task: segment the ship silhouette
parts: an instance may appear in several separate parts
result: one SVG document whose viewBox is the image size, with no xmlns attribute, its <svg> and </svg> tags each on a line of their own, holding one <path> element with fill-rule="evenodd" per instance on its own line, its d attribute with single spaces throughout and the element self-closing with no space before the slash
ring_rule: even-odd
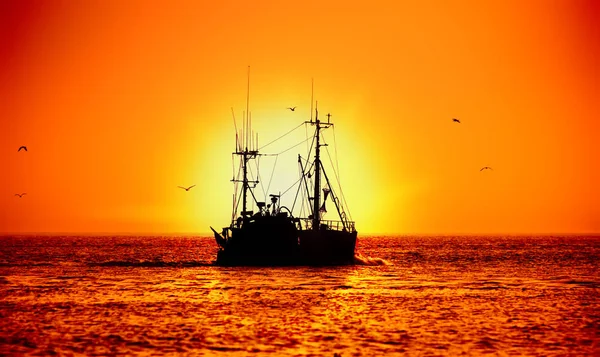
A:
<svg viewBox="0 0 600 357">
<path fill-rule="evenodd" d="M 254 140 L 251 129 L 251 120 L 247 114 L 239 136 L 236 131 L 236 149 L 234 153 L 240 160 L 239 171 L 232 181 L 240 190 L 234 190 L 232 221 L 219 232 L 210 226 L 219 248 L 215 264 L 225 266 L 238 266 L 339 265 L 353 264 L 357 237 L 355 222 L 349 219 L 344 208 L 345 203 L 334 191 L 329 178 L 321 161 L 321 147 L 327 145 L 321 143 L 321 131 L 333 127 L 329 113 L 327 122 L 319 121 L 318 111 L 315 107 L 315 118 L 301 123 L 315 128 L 311 146 L 306 160 L 298 154 L 298 162 L 300 175 L 292 209 L 281 204 L 281 194 L 269 194 L 270 203 L 258 200 L 254 190 L 260 181 L 249 177 L 249 162 L 258 158 L 261 154 L 258 149 L 258 139 Z M 322 217 L 327 213 L 326 203 L 333 203 L 337 216 L 337 220 L 326 220 Z M 301 206 L 298 201 L 302 195 L 304 200 L 305 216 L 293 214 L 294 207 Z M 248 210 L 249 202 L 257 211 Z"/>
</svg>

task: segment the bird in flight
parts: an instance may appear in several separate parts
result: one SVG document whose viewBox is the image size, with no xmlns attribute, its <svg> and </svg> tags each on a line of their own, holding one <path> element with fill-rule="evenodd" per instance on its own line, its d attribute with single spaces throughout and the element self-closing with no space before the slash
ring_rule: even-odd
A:
<svg viewBox="0 0 600 357">
<path fill-rule="evenodd" d="M 486 166 L 482 168 L 481 167 L 480 171 L 487 170 L 485 169 L 494 170 L 490 167 Z"/>
<path fill-rule="evenodd" d="M 18 150 L 18 152 L 22 150 L 28 151 L 26 146 L 20 146 Z"/>
<path fill-rule="evenodd" d="M 296 106 L 292 107 L 285 108 L 290 110 L 292 111 L 295 111 L 296 107 Z"/>
<path fill-rule="evenodd" d="M 22 196 L 26 195 L 26 193 L 22 193 L 20 194 L 15 194 L 15 196 L 19 196 L 17 197 L 22 198 Z"/>
<path fill-rule="evenodd" d="M 454 122 L 461 123 L 459 119 L 453 118 L 452 121 Z"/>
<path fill-rule="evenodd" d="M 186 188 L 187 187 L 177 186 L 180 188 L 186 190 L 184 191 L 188 191 L 195 186 L 197 185 L 193 185 L 191 186 L 190 186 Z"/>
</svg>

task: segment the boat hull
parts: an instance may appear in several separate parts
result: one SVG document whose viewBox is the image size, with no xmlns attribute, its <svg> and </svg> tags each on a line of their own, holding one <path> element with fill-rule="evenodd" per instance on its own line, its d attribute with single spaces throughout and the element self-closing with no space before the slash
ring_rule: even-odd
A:
<svg viewBox="0 0 600 357">
<path fill-rule="evenodd" d="M 357 236 L 357 231 L 351 232 L 331 230 L 307 230 L 299 232 L 299 240 L 300 256 L 303 264 L 310 265 L 348 265 L 354 263 L 354 259 Z"/>
<path fill-rule="evenodd" d="M 357 237 L 357 232 L 351 232 L 331 230 L 297 230 L 293 223 L 284 221 L 277 225 L 272 221 L 255 223 L 250 222 L 241 228 L 232 230 L 232 235 L 217 253 L 216 265 L 225 266 L 303 266 L 349 265 L 354 263 L 354 255 Z M 215 238 L 219 241 L 218 235 L 215 231 Z"/>
<path fill-rule="evenodd" d="M 260 216 L 247 221 L 240 227 L 231 229 L 231 237 L 222 245 L 217 255 L 216 264 L 224 266 L 269 266 L 292 265 L 297 264 L 299 255 L 298 238 L 296 226 L 288 217 L 266 216 Z M 217 232 L 214 237 L 217 238 Z"/>
</svg>

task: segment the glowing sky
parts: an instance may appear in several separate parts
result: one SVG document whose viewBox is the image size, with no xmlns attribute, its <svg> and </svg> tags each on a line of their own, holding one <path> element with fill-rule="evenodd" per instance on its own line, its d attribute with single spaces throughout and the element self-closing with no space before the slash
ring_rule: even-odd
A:
<svg viewBox="0 0 600 357">
<path fill-rule="evenodd" d="M 235 149 L 231 107 L 240 119 L 245 108 L 247 66 L 251 67 L 250 105 L 254 127 L 264 144 L 310 117 L 311 77 L 321 113 L 333 113 L 342 186 L 359 233 L 495 233 L 600 232 L 598 141 L 600 130 L 600 8 L 596 1 L 302 1 L 17 1 L 0 1 L 0 232 L 209 232 L 209 226 L 227 226 L 231 212 L 231 152 Z M 290 157 L 279 157 L 285 175 L 296 172 L 295 151 Z M 176 186 L 199 185 L 187 193 Z M 16 152 L 20 145 L 28 145 L 29 152 Z M 482 166 L 493 166 L 494 171 L 478 171 Z M 297 105 L 295 113 L 284 108 Z M 14 193 L 28 192 L 22 199 Z"/>
</svg>

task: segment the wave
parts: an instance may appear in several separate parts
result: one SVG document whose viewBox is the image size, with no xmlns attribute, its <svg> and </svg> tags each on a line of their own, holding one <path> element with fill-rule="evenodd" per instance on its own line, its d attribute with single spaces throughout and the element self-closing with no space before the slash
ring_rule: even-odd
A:
<svg viewBox="0 0 600 357">
<path fill-rule="evenodd" d="M 595 281 L 577 280 L 567 280 L 563 282 L 564 284 L 575 285 L 579 285 L 579 286 L 595 288 L 600 287 L 600 283 Z"/>
<path fill-rule="evenodd" d="M 106 262 L 92 263 L 88 263 L 89 266 L 95 266 L 118 267 L 196 267 L 211 266 L 215 265 L 211 262 L 193 261 L 175 261 L 171 262 L 157 261 L 104 261 Z"/>
<path fill-rule="evenodd" d="M 364 256 L 359 253 L 356 253 L 354 257 L 354 263 L 357 265 L 392 265 L 391 262 L 381 258 L 375 258 Z"/>
<path fill-rule="evenodd" d="M 0 262 L 0 267 L 22 267 L 20 266 L 28 267 L 36 267 L 41 266 L 39 267 L 48 266 L 52 266 L 55 264 L 44 262 L 38 262 L 40 263 L 32 262 Z"/>
</svg>

